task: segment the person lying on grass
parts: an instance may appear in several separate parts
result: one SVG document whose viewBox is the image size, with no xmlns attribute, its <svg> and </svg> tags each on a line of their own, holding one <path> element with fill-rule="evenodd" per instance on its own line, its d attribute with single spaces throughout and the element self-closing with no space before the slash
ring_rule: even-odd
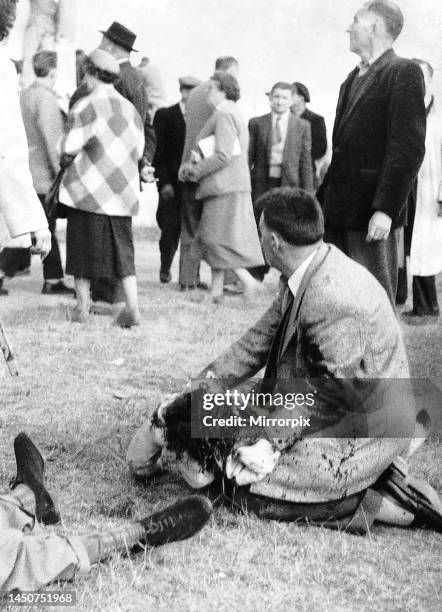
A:
<svg viewBox="0 0 442 612">
<path fill-rule="evenodd" d="M 57 580 L 70 580 L 79 572 L 88 572 L 91 566 L 116 554 L 130 554 L 141 551 L 146 547 L 155 546 L 191 537 L 205 525 L 212 513 L 211 501 L 199 495 L 184 498 L 158 512 L 132 523 L 81 536 L 65 536 L 45 533 L 39 526 L 60 523 L 60 515 L 45 485 L 44 461 L 37 448 L 24 432 L 15 438 L 14 445 L 18 473 L 11 484 L 13 490 L 0 496 L 0 596 L 16 591 L 34 591 Z"/>
</svg>

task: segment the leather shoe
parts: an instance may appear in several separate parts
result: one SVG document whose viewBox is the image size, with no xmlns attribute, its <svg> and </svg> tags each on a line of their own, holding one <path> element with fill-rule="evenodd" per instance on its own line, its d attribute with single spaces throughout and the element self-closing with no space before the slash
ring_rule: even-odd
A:
<svg viewBox="0 0 442 612">
<path fill-rule="evenodd" d="M 159 276 L 160 280 L 160 282 L 165 284 L 171 282 L 171 276 L 170 271 L 166 271 L 160 270 Z"/>
<path fill-rule="evenodd" d="M 213 507 L 208 498 L 198 495 L 185 497 L 174 504 L 139 521 L 145 530 L 145 544 L 152 546 L 158 546 L 169 542 L 187 539 L 197 533 L 208 521 L 213 511 Z"/>
<path fill-rule="evenodd" d="M 409 512 L 413 513 L 415 517 L 411 526 L 414 527 L 426 527 L 442 534 L 442 505 L 436 491 L 426 482 L 409 476 L 403 468 L 400 462 L 396 459 L 381 476 L 376 483 L 375 488 L 381 493 L 391 497 L 403 508 Z"/>
<path fill-rule="evenodd" d="M 125 307 L 119 314 L 116 319 L 114 323 L 116 325 L 123 328 L 130 328 L 134 326 L 138 326 L 140 323 L 140 314 L 131 310 Z"/>
<path fill-rule="evenodd" d="M 50 283 L 45 280 L 41 293 L 47 295 L 71 295 L 75 297 L 76 293 L 74 289 L 69 287 L 62 281 L 55 283 Z"/>
<path fill-rule="evenodd" d="M 44 524 L 57 524 L 60 520 L 60 516 L 50 495 L 45 487 L 44 464 L 43 457 L 28 436 L 22 432 L 14 439 L 14 449 L 16 460 L 17 470 L 17 474 L 11 485 L 12 489 L 21 484 L 28 486 L 34 494 L 36 502 L 36 517 L 38 521 Z"/>
</svg>

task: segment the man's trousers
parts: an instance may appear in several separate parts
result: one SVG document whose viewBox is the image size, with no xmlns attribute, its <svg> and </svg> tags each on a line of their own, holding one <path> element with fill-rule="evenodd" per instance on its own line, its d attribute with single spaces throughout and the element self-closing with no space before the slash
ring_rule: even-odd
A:
<svg viewBox="0 0 442 612">
<path fill-rule="evenodd" d="M 335 245 L 345 253 L 350 258 L 367 268 L 385 289 L 392 305 L 395 309 L 398 276 L 398 234 L 399 230 L 392 230 L 387 240 L 382 240 L 367 242 L 366 239 L 367 231 L 345 229 L 326 226 L 324 240 Z"/>
<path fill-rule="evenodd" d="M 201 251 L 196 236 L 202 213 L 202 202 L 195 198 L 197 185 L 189 182 L 182 185 L 181 243 L 180 250 L 179 281 L 180 285 L 191 287 L 196 286 L 199 280 L 199 270 L 201 259 Z"/>
<path fill-rule="evenodd" d="M 181 194 L 177 192 L 175 197 L 169 200 L 165 200 L 160 197 L 156 217 L 158 225 L 161 231 L 161 235 L 159 243 L 161 263 L 160 269 L 164 273 L 169 273 L 176 252 L 179 244 L 181 229 Z"/>
<path fill-rule="evenodd" d="M 23 509 L 15 497 L 8 495 L 0 496 L 0 593 L 6 593 L 14 590 L 25 591 L 34 591 L 54 581 L 61 579 L 72 579 L 77 572 L 88 572 L 90 568 L 88 556 L 83 544 L 78 537 L 67 537 L 56 535 L 45 535 L 42 531 L 35 518 Z"/>
</svg>

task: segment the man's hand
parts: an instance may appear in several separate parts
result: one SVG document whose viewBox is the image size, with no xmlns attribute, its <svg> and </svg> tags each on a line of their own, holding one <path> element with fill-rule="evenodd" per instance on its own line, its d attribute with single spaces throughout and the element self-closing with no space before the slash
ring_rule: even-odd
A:
<svg viewBox="0 0 442 612">
<path fill-rule="evenodd" d="M 380 211 L 376 211 L 372 216 L 369 222 L 368 228 L 368 232 L 366 238 L 366 242 L 382 240 L 386 240 L 389 236 L 392 222 L 392 220 L 389 216 L 384 213 Z"/>
<path fill-rule="evenodd" d="M 161 198 L 165 201 L 171 201 L 175 196 L 175 191 L 172 185 L 170 184 L 166 184 L 161 188 L 160 192 Z"/>
<path fill-rule="evenodd" d="M 260 439 L 254 444 L 250 446 L 244 446 L 237 449 L 228 456 L 226 464 L 226 476 L 230 479 L 235 479 L 237 486 L 243 486 L 263 480 L 267 475 L 273 471 L 279 459 L 280 455 L 280 451 L 274 451 L 270 442 L 264 439 Z"/>
<path fill-rule="evenodd" d="M 178 178 L 180 182 L 197 182 L 195 177 L 194 174 L 194 166 L 191 162 L 187 162 L 180 167 L 179 171 Z"/>
<path fill-rule="evenodd" d="M 49 229 L 45 228 L 31 233 L 31 237 L 34 239 L 33 242 L 32 252 L 41 255 L 42 260 L 46 257 L 51 250 L 51 234 Z"/>
<path fill-rule="evenodd" d="M 151 183 L 156 182 L 155 175 L 154 177 L 155 168 L 149 164 L 145 164 L 140 170 L 140 177 L 142 182 L 147 183 Z"/>
</svg>

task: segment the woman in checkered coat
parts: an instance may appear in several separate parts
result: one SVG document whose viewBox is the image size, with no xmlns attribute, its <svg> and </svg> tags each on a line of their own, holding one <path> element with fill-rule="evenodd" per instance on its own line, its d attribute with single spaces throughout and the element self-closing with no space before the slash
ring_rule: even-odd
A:
<svg viewBox="0 0 442 612">
<path fill-rule="evenodd" d="M 139 184 L 138 163 L 144 152 L 144 133 L 142 121 L 133 105 L 116 91 L 112 84 L 118 78 L 119 66 L 116 60 L 105 51 L 98 49 L 91 54 L 86 63 L 86 79 L 91 93 L 73 106 L 68 119 L 67 131 L 61 146 L 64 161 L 67 166 L 60 193 L 60 201 L 67 206 L 66 272 L 74 276 L 77 295 L 77 303 L 72 316 L 73 321 L 84 322 L 89 315 L 90 301 L 90 281 L 94 279 L 113 278 L 121 279 L 127 305 L 117 318 L 116 323 L 124 328 L 139 324 L 139 314 L 131 218 L 138 211 L 139 197 Z"/>
</svg>

